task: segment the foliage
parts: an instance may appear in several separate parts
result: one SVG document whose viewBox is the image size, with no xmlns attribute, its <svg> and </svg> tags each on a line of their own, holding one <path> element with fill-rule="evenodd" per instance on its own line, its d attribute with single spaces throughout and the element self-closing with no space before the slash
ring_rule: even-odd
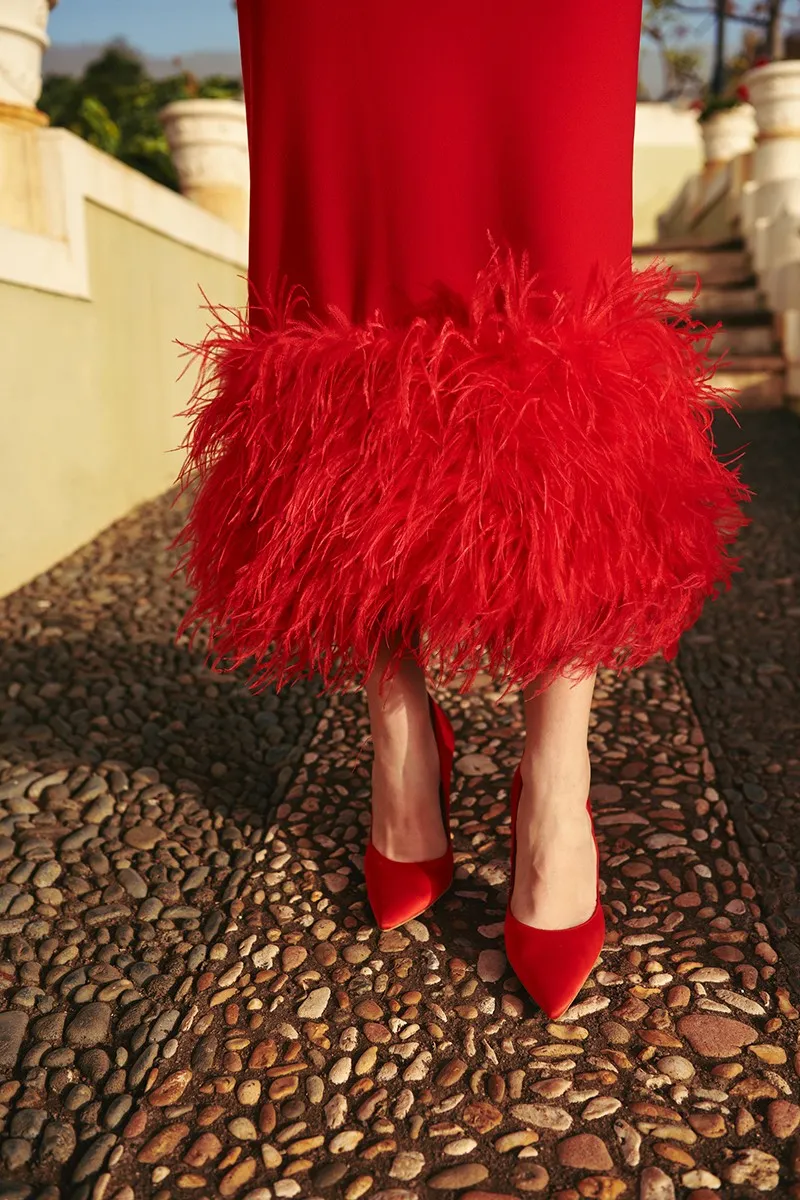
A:
<svg viewBox="0 0 800 1200">
<path fill-rule="evenodd" d="M 158 113 L 165 105 L 176 100 L 195 98 L 231 98 L 241 94 L 240 80 L 217 75 L 200 81 L 189 72 L 183 71 L 164 79 L 152 79 L 137 55 L 124 44 L 118 43 L 108 47 L 101 56 L 89 64 L 80 78 L 58 75 L 45 76 L 39 106 L 49 117 L 52 125 L 67 128 L 100 149 L 174 190 L 178 190 L 178 179 Z"/>
<path fill-rule="evenodd" d="M 659 99 L 665 101 L 684 95 L 687 90 L 696 91 L 702 82 L 701 76 L 702 56 L 699 50 L 678 45 L 688 34 L 684 17 L 677 11 L 672 0 L 645 0 L 642 25 L 643 35 L 655 43 L 661 63 L 663 86 Z"/>
<path fill-rule="evenodd" d="M 642 32 L 655 43 L 661 59 L 664 84 L 662 99 L 671 99 L 690 90 L 703 97 L 702 111 L 705 116 L 741 101 L 736 89 L 743 73 L 765 54 L 771 60 L 783 57 L 783 23 L 788 19 L 796 19 L 800 9 L 798 0 L 661 0 L 645 0 Z M 695 20 L 694 35 L 702 36 L 714 30 L 714 54 L 711 77 L 705 81 L 700 74 L 702 56 L 695 50 L 684 49 L 681 44 L 689 33 L 688 18 Z M 726 52 L 726 40 L 732 31 L 743 35 L 741 48 L 733 53 Z"/>
<path fill-rule="evenodd" d="M 697 106 L 698 110 L 698 121 L 703 122 L 720 113 L 739 106 L 743 101 L 745 97 L 736 94 L 723 96 L 710 96 L 704 101 L 698 101 Z"/>
</svg>

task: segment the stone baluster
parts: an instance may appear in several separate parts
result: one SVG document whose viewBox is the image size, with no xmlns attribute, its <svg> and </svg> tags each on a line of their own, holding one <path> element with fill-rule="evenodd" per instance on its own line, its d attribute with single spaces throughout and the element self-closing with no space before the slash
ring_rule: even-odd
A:
<svg viewBox="0 0 800 1200">
<path fill-rule="evenodd" d="M 704 146 L 706 170 L 713 169 L 751 151 L 756 143 L 757 129 L 754 106 L 748 103 L 742 103 L 717 112 L 700 123 Z"/>
<path fill-rule="evenodd" d="M 247 230 L 249 211 L 249 169 L 245 107 L 243 101 L 232 99 L 197 99 L 175 101 L 165 107 L 160 114 L 178 174 L 182 193 L 202 207 L 212 212 L 243 232 Z"/>
<path fill-rule="evenodd" d="M 742 198 L 742 226 L 762 288 L 771 306 L 775 310 L 787 367 L 787 395 L 792 398 L 800 398 L 800 60 L 791 59 L 773 62 L 751 69 L 744 78 L 755 110 L 758 129 L 751 180 L 744 187 Z"/>
<path fill-rule="evenodd" d="M 49 43 L 47 27 L 50 12 L 58 0 L 0 0 L 0 123 L 19 125 L 46 125 L 49 119 L 35 107 L 42 89 L 42 56 Z"/>
</svg>

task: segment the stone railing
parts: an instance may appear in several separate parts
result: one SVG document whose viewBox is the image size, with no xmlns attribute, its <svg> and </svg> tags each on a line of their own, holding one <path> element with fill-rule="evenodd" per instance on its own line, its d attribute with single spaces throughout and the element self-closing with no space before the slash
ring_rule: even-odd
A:
<svg viewBox="0 0 800 1200">
<path fill-rule="evenodd" d="M 800 60 L 785 60 L 764 65 L 750 72 L 747 81 L 758 125 L 751 177 L 743 190 L 741 212 L 742 233 L 752 253 L 754 266 L 767 302 L 776 314 L 787 366 L 787 394 L 795 403 L 800 397 Z"/>
<path fill-rule="evenodd" d="M 191 99 L 167 105 L 161 116 L 178 173 L 183 194 L 243 232 L 247 229 L 249 201 L 249 178 L 245 108 L 242 100 Z M 47 125 L 47 117 L 36 108 L 42 86 L 42 56 L 49 43 L 47 30 L 49 15 L 59 0 L 0 0 L 0 120 L 6 126 Z"/>
<path fill-rule="evenodd" d="M 673 202 L 658 216 L 659 239 L 663 246 L 694 241 L 721 241 L 741 236 L 750 252 L 759 287 L 766 304 L 773 310 L 786 362 L 786 394 L 793 408 L 800 397 L 800 59 L 771 62 L 753 69 L 744 76 L 751 102 L 715 116 L 716 129 L 705 141 L 715 149 L 702 170 L 689 179 Z"/>
<path fill-rule="evenodd" d="M 249 219 L 249 166 L 245 106 L 241 99 L 192 99 L 172 103 L 162 110 L 161 117 L 179 177 L 182 194 L 196 203 L 219 216 L 243 232 L 247 231 Z"/>
<path fill-rule="evenodd" d="M 237 160 L 233 160 L 234 179 L 221 177 L 225 162 L 209 165 L 205 182 L 220 185 L 215 213 L 156 183 L 62 129 L 53 129 L 35 107 L 41 85 L 41 58 L 46 39 L 47 0 L 0 0 L 0 326 L 3 332 L 2 383 L 0 390 L 0 511 L 14 516 L 4 521 L 0 550 L 0 596 L 50 567 L 138 504 L 167 490 L 178 475 L 186 419 L 179 415 L 186 405 L 195 371 L 180 377 L 185 364 L 178 344 L 200 342 L 211 318 L 204 308 L 203 292 L 215 303 L 237 308 L 244 304 L 247 249 Z M 234 104 L 228 115 L 235 123 L 241 107 Z M 220 215 L 221 196 L 231 206 Z"/>
<path fill-rule="evenodd" d="M 46 124 L 46 118 L 35 109 L 41 91 L 42 81 L 41 67 L 43 50 L 49 45 L 47 26 L 50 12 L 59 0 L 0 0 L 0 120 L 27 123 Z"/>
</svg>

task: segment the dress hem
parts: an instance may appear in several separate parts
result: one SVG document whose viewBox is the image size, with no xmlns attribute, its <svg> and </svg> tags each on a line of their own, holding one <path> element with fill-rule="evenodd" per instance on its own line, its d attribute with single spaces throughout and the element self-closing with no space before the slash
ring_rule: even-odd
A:
<svg viewBox="0 0 800 1200">
<path fill-rule="evenodd" d="M 193 488 L 191 513 L 171 547 L 183 549 L 179 564 L 194 595 L 176 635 L 193 645 L 201 625 L 208 628 L 208 656 L 217 671 L 247 666 L 252 690 L 319 675 L 324 691 L 350 688 L 374 669 L 380 635 L 400 632 L 400 646 L 386 669 L 390 677 L 415 631 L 421 639 L 414 656 L 446 686 L 459 676 L 466 691 L 480 670 L 514 688 L 570 669 L 579 676 L 599 666 L 635 669 L 658 653 L 674 658 L 679 638 L 740 567 L 729 549 L 748 519 L 739 507 L 752 497 L 735 467 L 716 458 L 712 430 L 713 409 L 734 412 L 735 393 L 715 385 L 710 346 L 714 331 L 691 315 L 700 284 L 676 298 L 679 271 L 658 259 L 644 270 L 596 264 L 582 300 L 547 289 L 521 256 L 491 240 L 491 254 L 468 297 L 441 287 L 402 324 L 387 324 L 379 310 L 358 325 L 332 305 L 323 318 L 309 312 L 302 288 L 282 286 L 243 314 L 212 308 L 216 322 L 199 345 L 184 347 L 201 366 L 188 409 L 180 492 Z"/>
</svg>

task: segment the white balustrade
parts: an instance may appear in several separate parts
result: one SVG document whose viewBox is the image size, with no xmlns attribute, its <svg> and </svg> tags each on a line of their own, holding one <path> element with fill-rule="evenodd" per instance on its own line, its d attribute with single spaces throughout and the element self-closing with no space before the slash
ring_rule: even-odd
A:
<svg viewBox="0 0 800 1200">
<path fill-rule="evenodd" d="M 178 174 L 182 193 L 206 209 L 213 212 L 241 230 L 246 230 L 249 210 L 249 165 L 245 106 L 243 101 L 234 99 L 198 99 L 175 101 L 163 109 L 160 115 Z"/>
<path fill-rule="evenodd" d="M 0 0 L 0 119 L 23 119 L 35 113 L 42 86 L 42 56 L 49 43 L 47 32 L 49 13 L 58 0 Z"/>
<path fill-rule="evenodd" d="M 728 162 L 742 154 L 749 152 L 755 145 L 757 129 L 754 106 L 748 103 L 742 103 L 728 109 L 720 110 L 700 123 L 704 146 L 706 163 L 708 167 Z"/>
</svg>

